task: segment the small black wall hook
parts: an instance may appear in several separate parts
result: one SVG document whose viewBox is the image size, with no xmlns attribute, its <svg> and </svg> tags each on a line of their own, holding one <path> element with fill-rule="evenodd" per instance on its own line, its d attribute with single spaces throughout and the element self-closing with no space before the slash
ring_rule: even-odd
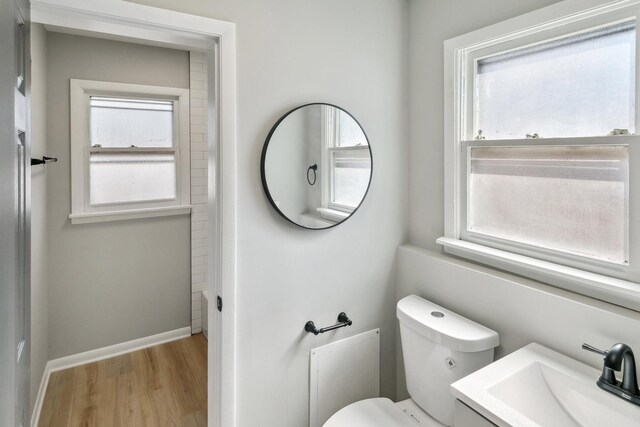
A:
<svg viewBox="0 0 640 427">
<path fill-rule="evenodd" d="M 348 318 L 347 313 L 341 312 L 338 316 L 336 324 L 326 327 L 318 329 L 315 325 L 313 321 L 309 321 L 306 323 L 304 328 L 306 332 L 316 335 L 330 331 L 336 329 L 344 327 L 351 326 L 353 322 Z"/>
<path fill-rule="evenodd" d="M 44 156 L 40 159 L 35 158 L 31 158 L 31 166 L 43 164 L 53 163 L 58 161 L 58 159 L 53 157 L 50 157 Z"/>
</svg>

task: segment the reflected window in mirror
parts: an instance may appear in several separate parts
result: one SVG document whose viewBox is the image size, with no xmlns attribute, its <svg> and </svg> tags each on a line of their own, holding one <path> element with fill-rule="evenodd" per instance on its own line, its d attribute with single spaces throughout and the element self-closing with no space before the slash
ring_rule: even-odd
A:
<svg viewBox="0 0 640 427">
<path fill-rule="evenodd" d="M 323 170 L 322 189 L 322 207 L 317 210 L 326 219 L 343 218 L 357 208 L 367 190 L 371 173 L 371 166 L 368 142 L 359 125 L 348 114 L 333 106 L 323 105 L 321 117 L 323 125 L 323 133 L 322 137 L 324 149 L 322 159 Z"/>
<path fill-rule="evenodd" d="M 370 144 L 363 130 L 355 118 L 341 108 L 328 104 L 314 103 L 295 108 L 283 116 L 270 131 L 263 149 L 261 168 L 263 186 L 270 202 L 277 212 L 291 222 L 304 228 L 315 229 L 331 228 L 349 218 L 360 206 L 368 190 L 372 173 L 372 162 Z"/>
</svg>

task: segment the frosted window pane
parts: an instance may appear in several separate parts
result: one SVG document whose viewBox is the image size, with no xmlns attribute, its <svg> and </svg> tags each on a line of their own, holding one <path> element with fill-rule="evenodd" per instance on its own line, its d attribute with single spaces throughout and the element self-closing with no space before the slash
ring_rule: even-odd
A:
<svg viewBox="0 0 640 427">
<path fill-rule="evenodd" d="M 89 171 L 90 177 L 90 205 L 150 201 L 176 198 L 176 169 L 175 154 L 135 154 L 131 155 L 113 154 L 91 154 Z"/>
<path fill-rule="evenodd" d="M 469 207 L 468 230 L 551 249 L 570 252 L 618 262 L 627 261 L 629 161 L 628 147 L 608 146 L 583 147 L 503 147 L 471 148 L 469 181 Z"/>
<path fill-rule="evenodd" d="M 362 200 L 367 190 L 371 173 L 371 162 L 368 149 L 366 149 L 366 153 L 362 150 L 355 151 L 339 152 L 334 153 L 333 182 L 333 194 L 332 202 L 338 204 L 354 208 L 358 206 Z"/>
<path fill-rule="evenodd" d="M 528 134 L 538 133 L 542 137 L 605 136 L 615 128 L 628 129 L 631 133 L 635 132 L 635 23 L 626 23 L 482 59 L 477 62 L 475 117 L 476 133 L 479 129 L 487 139 L 522 139 Z"/>
<path fill-rule="evenodd" d="M 368 145 L 366 137 L 362 129 L 354 119 L 346 113 L 342 111 L 339 111 L 339 121 L 338 146 L 342 147 L 351 146 L 364 146 Z"/>
<path fill-rule="evenodd" d="M 95 97 L 91 97 L 90 104 L 90 120 L 91 146 L 99 145 L 103 147 L 168 147 L 173 147 L 173 103 L 168 101 L 157 101 Z"/>
</svg>

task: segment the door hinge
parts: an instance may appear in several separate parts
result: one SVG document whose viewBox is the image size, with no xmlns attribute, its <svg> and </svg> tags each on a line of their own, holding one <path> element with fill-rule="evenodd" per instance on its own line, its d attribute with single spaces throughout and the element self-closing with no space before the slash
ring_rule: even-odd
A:
<svg viewBox="0 0 640 427">
<path fill-rule="evenodd" d="M 217 296 L 217 308 L 219 312 L 221 312 L 223 307 L 223 302 L 221 296 Z"/>
</svg>

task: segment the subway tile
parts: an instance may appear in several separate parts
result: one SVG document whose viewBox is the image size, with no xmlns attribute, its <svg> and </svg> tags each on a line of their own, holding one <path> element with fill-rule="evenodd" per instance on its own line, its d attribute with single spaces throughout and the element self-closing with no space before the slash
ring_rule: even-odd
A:
<svg viewBox="0 0 640 427">
<path fill-rule="evenodd" d="M 193 100 L 199 99 L 204 100 L 208 99 L 207 98 L 207 93 L 205 90 L 201 89 L 191 89 L 190 92 L 190 99 Z"/>
<path fill-rule="evenodd" d="M 199 194 L 192 197 L 191 198 L 191 203 L 194 204 L 207 203 L 209 198 L 209 196 L 205 194 Z"/>
<path fill-rule="evenodd" d="M 192 133 L 191 136 L 191 149 L 193 149 L 194 142 L 195 143 L 204 143 L 205 141 L 205 134 L 203 133 Z"/>
<path fill-rule="evenodd" d="M 200 62 L 192 61 L 194 62 L 190 62 L 190 74 L 197 73 L 203 73 L 204 69 L 204 64 Z"/>
<path fill-rule="evenodd" d="M 190 104 L 191 108 L 206 108 L 207 106 L 207 101 L 206 99 L 198 98 L 190 98 Z"/>
<path fill-rule="evenodd" d="M 191 124 L 190 129 L 192 134 L 193 133 L 205 133 L 207 129 L 206 130 L 206 125 L 202 124 Z"/>
<path fill-rule="evenodd" d="M 205 256 L 195 256 L 197 257 L 192 257 L 192 266 L 199 265 L 203 265 L 207 264 L 207 257 Z"/>
<path fill-rule="evenodd" d="M 192 186 L 191 189 L 191 194 L 194 195 L 207 195 L 207 187 L 205 186 Z"/>
<path fill-rule="evenodd" d="M 194 169 L 206 169 L 208 166 L 208 160 L 203 159 L 201 160 L 195 160 L 191 162 L 191 168 Z"/>
<path fill-rule="evenodd" d="M 206 247 L 200 247 L 202 248 L 198 248 L 192 249 L 191 253 L 192 257 L 203 256 L 207 256 L 208 258 L 208 248 Z"/>
<path fill-rule="evenodd" d="M 192 284 L 192 290 L 195 291 L 201 292 L 207 290 L 208 287 L 208 283 L 205 281 L 201 282 L 200 282 Z"/>
<path fill-rule="evenodd" d="M 206 229 L 206 222 L 204 221 L 194 221 L 192 218 L 191 225 L 191 230 L 199 230 Z M 193 258 L 193 253 L 192 256 Z"/>
<path fill-rule="evenodd" d="M 205 79 L 199 80 L 193 80 L 193 78 L 190 82 L 190 87 L 191 91 L 198 90 L 206 91 L 207 89 L 206 81 L 203 80 Z"/>
<path fill-rule="evenodd" d="M 207 169 L 199 168 L 201 169 L 194 169 L 192 165 L 191 170 L 191 177 L 201 177 L 206 176 L 205 173 Z"/>
<path fill-rule="evenodd" d="M 206 54 L 202 52 L 196 51 L 190 51 L 190 56 L 189 54 L 190 62 L 206 62 Z"/>
<path fill-rule="evenodd" d="M 208 146 L 206 141 L 202 140 L 203 141 L 199 141 L 193 142 L 192 140 L 191 147 L 191 152 L 201 152 L 206 154 L 204 155 L 208 155 Z M 204 135 L 200 134 L 200 135 L 204 137 Z"/>
<path fill-rule="evenodd" d="M 192 239 L 191 243 L 192 249 L 203 247 L 206 247 L 207 245 L 207 239 Z"/>
<path fill-rule="evenodd" d="M 192 213 L 207 213 L 208 211 L 208 205 L 206 204 L 197 204 L 192 207 Z"/>
<path fill-rule="evenodd" d="M 190 114 L 193 116 L 197 116 L 206 117 L 208 114 L 208 109 L 205 107 L 197 107 L 195 108 L 191 108 Z"/>
<path fill-rule="evenodd" d="M 204 222 L 208 223 L 208 219 L 209 219 L 207 210 L 206 212 L 199 212 L 193 213 L 192 211 L 192 221 Z M 195 205 L 198 206 L 204 206 L 206 207 L 208 205 Z"/>
<path fill-rule="evenodd" d="M 196 68 L 200 68 L 198 70 L 191 68 L 190 71 L 190 80 L 191 84 L 192 84 L 197 81 L 199 82 L 203 82 L 207 80 L 207 74 L 204 70 L 204 64 L 198 63 L 197 62 L 196 67 Z"/>
<path fill-rule="evenodd" d="M 191 185 L 192 187 L 199 186 L 207 186 L 208 182 L 207 178 L 205 177 L 197 177 L 191 179 Z"/>
<path fill-rule="evenodd" d="M 198 274 L 207 272 L 207 265 L 205 264 L 202 264 L 198 265 L 193 265 L 191 271 L 192 271 L 192 275 L 194 274 Z"/>
</svg>

